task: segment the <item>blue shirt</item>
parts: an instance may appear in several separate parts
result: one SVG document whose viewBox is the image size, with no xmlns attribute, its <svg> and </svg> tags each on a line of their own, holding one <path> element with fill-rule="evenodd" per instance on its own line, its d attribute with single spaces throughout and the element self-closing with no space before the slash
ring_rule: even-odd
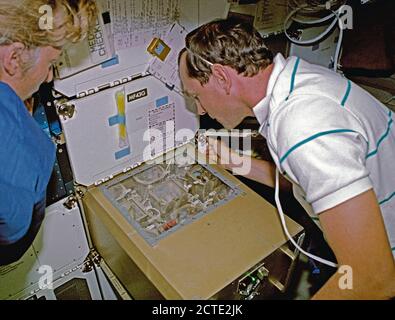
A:
<svg viewBox="0 0 395 320">
<path fill-rule="evenodd" d="M 14 243 L 23 237 L 31 226 L 41 224 L 45 211 L 45 195 L 48 182 L 51 175 L 55 159 L 55 146 L 42 130 L 27 110 L 23 102 L 8 84 L 0 82 L 0 245 L 6 245 Z"/>
</svg>

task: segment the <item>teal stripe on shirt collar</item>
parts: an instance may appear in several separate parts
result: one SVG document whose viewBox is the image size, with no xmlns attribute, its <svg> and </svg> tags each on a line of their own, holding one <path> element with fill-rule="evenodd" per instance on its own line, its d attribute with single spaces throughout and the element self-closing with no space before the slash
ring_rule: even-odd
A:
<svg viewBox="0 0 395 320">
<path fill-rule="evenodd" d="M 284 161 L 285 161 L 288 156 L 294 151 L 303 145 L 313 140 L 322 136 L 332 134 L 339 133 L 352 132 L 357 133 L 353 130 L 347 129 L 336 129 L 338 130 L 333 130 L 321 132 L 314 135 L 306 139 L 305 139 L 291 147 L 280 160 L 280 164 Z"/>
</svg>

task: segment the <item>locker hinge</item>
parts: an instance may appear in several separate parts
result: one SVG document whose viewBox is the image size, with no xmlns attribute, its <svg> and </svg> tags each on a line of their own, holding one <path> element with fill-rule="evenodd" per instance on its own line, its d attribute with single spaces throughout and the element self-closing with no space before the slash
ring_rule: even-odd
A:
<svg viewBox="0 0 395 320">
<path fill-rule="evenodd" d="M 102 259 L 100 255 L 93 249 L 91 249 L 88 255 L 85 259 L 83 265 L 82 271 L 83 273 L 87 273 L 91 272 L 94 268 L 95 267 L 100 267 L 100 264 Z"/>
</svg>

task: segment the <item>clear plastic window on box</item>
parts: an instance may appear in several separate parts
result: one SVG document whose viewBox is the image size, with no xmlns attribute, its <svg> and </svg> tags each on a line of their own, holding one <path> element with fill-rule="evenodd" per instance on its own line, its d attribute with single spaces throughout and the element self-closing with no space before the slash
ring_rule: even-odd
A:
<svg viewBox="0 0 395 320">
<path fill-rule="evenodd" d="M 145 165 L 106 184 L 101 187 L 102 192 L 123 215 L 149 244 L 153 245 L 163 238 L 209 213 L 218 207 L 228 202 L 241 193 L 240 189 L 230 181 L 227 180 L 212 168 L 205 165 L 196 163 L 180 165 L 172 163 Z"/>
</svg>

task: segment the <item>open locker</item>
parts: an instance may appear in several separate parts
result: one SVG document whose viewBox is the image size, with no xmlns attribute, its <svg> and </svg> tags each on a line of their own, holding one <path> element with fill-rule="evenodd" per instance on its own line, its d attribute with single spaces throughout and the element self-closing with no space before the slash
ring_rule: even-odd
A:
<svg viewBox="0 0 395 320">
<path fill-rule="evenodd" d="M 77 82 L 83 85 L 83 90 L 72 88 L 73 95 L 63 94 L 57 101 L 57 109 L 63 129 L 78 196 L 87 220 L 87 228 L 95 248 L 129 294 L 136 299 L 246 299 L 270 297 L 286 289 L 299 254 L 289 243 L 283 231 L 276 211 L 270 204 L 221 167 L 207 163 L 196 150 L 195 135 L 199 128 L 199 121 L 177 87 L 159 75 L 160 63 L 154 71 L 151 65 L 132 67 L 135 48 L 124 51 L 118 64 L 104 68 L 96 67 L 95 80 L 91 79 L 92 69 L 77 76 Z M 162 39 L 173 50 L 164 62 L 172 66 L 170 72 L 173 79 L 180 40 L 170 41 L 169 37 Z M 300 245 L 303 240 L 303 228 L 290 219 L 286 219 L 289 231 Z M 62 80 L 55 82 L 55 91 L 62 93 L 63 84 Z M 185 36 L 184 31 L 179 31 L 180 36 Z M 89 76 L 84 83 L 84 74 Z M 171 27 L 170 32 L 179 29 Z"/>
<path fill-rule="evenodd" d="M 154 175 L 157 164 L 144 164 L 136 169 L 96 187 L 90 188 L 83 200 L 91 234 L 95 247 L 132 296 L 136 299 L 249 299 L 258 295 L 262 298 L 275 294 L 277 289 L 285 289 L 298 255 L 287 242 L 282 230 L 275 209 L 263 199 L 224 170 L 216 166 L 208 166 L 207 170 L 218 185 L 218 198 L 223 198 L 210 206 L 204 207 L 204 203 L 197 201 L 196 208 L 189 203 L 178 208 L 173 202 L 174 210 L 168 211 L 170 220 L 166 220 L 166 207 L 162 207 L 159 217 L 145 215 L 152 220 L 144 226 L 138 207 L 138 194 L 130 196 L 129 201 L 119 200 L 118 190 L 113 193 L 108 191 L 125 183 L 132 188 L 130 180 L 142 173 L 149 171 Z M 288 218 L 287 223 L 291 233 L 300 244 L 303 239 L 302 228 Z M 173 188 L 181 190 L 170 178 L 165 177 L 156 185 L 169 186 L 162 192 L 169 191 L 166 195 L 170 198 L 173 194 Z M 188 175 L 205 169 L 203 165 L 193 164 L 189 169 Z M 200 211 L 194 212 L 200 205 L 204 208 Z M 185 150 L 177 150 L 174 152 L 183 154 Z M 179 167 L 175 166 L 171 170 L 177 171 Z M 187 194 L 192 198 L 197 195 Z M 278 288 L 273 290 L 273 284 Z M 154 194 L 155 183 L 152 189 Z"/>
<path fill-rule="evenodd" d="M 282 247 L 287 241 L 284 235 L 275 209 L 264 200 L 220 167 L 192 161 L 197 153 L 194 143 L 194 134 L 198 129 L 198 122 L 195 115 L 189 111 L 182 96 L 166 87 L 162 82 L 151 76 L 146 76 L 83 98 L 64 102 L 58 106 L 58 110 L 73 109 L 69 116 L 61 112 L 61 119 L 75 181 L 86 191 L 82 200 L 94 246 L 131 295 L 137 299 L 159 298 L 176 299 L 208 299 L 216 296 L 226 298 L 240 298 L 250 296 L 256 288 L 242 290 L 243 285 L 237 283 L 244 274 L 258 265 L 265 268 L 265 259 L 273 254 L 280 256 L 285 273 L 277 277 L 279 287 L 284 286 L 289 267 L 294 264 L 297 254 L 286 247 Z M 293 236 L 299 236 L 303 229 L 288 218 L 288 226 Z M 123 115 L 119 115 L 117 94 L 121 94 L 124 100 L 125 110 Z M 274 261 L 273 271 L 268 270 L 270 276 L 281 269 Z M 127 130 L 127 141 L 122 141 L 122 128 Z M 149 129 L 154 129 L 159 138 L 155 140 Z M 231 290 L 226 295 L 222 291 Z"/>
</svg>

